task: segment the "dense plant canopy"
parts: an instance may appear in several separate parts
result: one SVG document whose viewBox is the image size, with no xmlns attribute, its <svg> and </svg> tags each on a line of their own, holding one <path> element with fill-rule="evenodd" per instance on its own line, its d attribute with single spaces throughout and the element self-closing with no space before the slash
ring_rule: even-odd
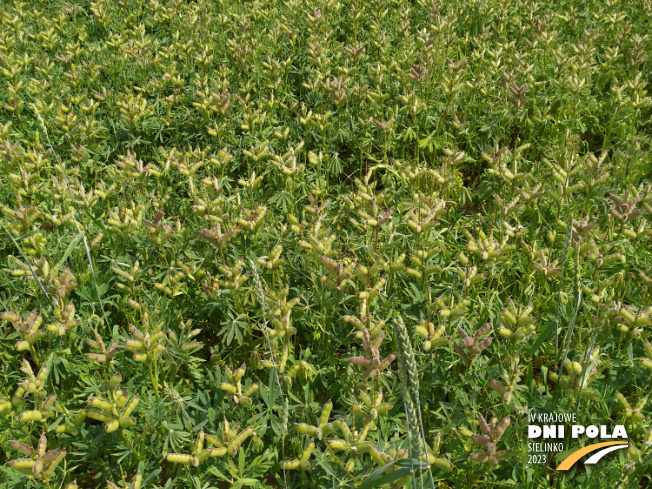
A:
<svg viewBox="0 0 652 489">
<path fill-rule="evenodd" d="M 0 488 L 337 487 L 645 487 L 652 471 L 652 403 L 646 403 L 652 379 L 652 212 L 650 0 L 563 1 L 521 0 L 285 0 L 148 0 L 4 1 L 0 12 Z M 554 470 L 577 441 L 533 464 L 527 438 L 528 413 L 575 412 L 579 423 L 626 426 L 629 446 L 592 466 L 579 463 L 566 473 Z"/>
</svg>

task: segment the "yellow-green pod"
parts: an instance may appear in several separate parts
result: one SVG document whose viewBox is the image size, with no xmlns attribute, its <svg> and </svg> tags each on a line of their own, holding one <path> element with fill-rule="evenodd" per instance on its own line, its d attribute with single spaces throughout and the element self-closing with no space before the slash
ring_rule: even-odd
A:
<svg viewBox="0 0 652 489">
<path fill-rule="evenodd" d="M 303 471 L 307 471 L 310 470 L 310 462 L 306 460 L 303 460 L 299 461 L 299 469 Z"/>
<path fill-rule="evenodd" d="M 26 411 L 22 413 L 19 417 L 20 422 L 35 421 L 40 421 L 42 418 L 42 414 L 40 411 L 34 410 L 30 410 L 32 411 Z"/>
<path fill-rule="evenodd" d="M 110 423 L 113 419 L 112 417 L 100 411 L 91 408 L 87 408 L 89 409 L 86 409 L 86 416 L 92 419 L 106 423 Z"/>
<path fill-rule="evenodd" d="M 208 442 L 217 447 L 222 447 L 224 446 L 222 442 L 216 437 L 212 435 L 206 434 L 205 433 L 205 438 Z"/>
<path fill-rule="evenodd" d="M 70 427 L 66 425 L 59 425 L 55 430 L 56 433 L 61 433 L 68 432 L 70 431 Z"/>
<path fill-rule="evenodd" d="M 425 338 L 427 338 L 429 334 L 427 329 L 425 327 L 421 326 L 417 326 L 414 328 L 416 333 Z"/>
<path fill-rule="evenodd" d="M 198 435 L 196 443 L 195 453 L 201 453 L 203 449 L 205 435 L 203 429 L 201 429 Z"/>
<path fill-rule="evenodd" d="M 293 461 L 285 461 L 281 462 L 281 468 L 282 468 L 286 470 L 297 470 L 299 469 L 300 461 L 296 460 L 291 460 Z"/>
<path fill-rule="evenodd" d="M 237 399 L 237 403 L 242 406 L 244 407 L 248 407 L 251 406 L 252 402 L 251 398 L 244 396 L 237 398 L 237 396 L 233 396 Z"/>
<path fill-rule="evenodd" d="M 169 453 L 165 455 L 165 459 L 170 462 L 175 463 L 179 463 L 189 465 L 191 462 L 191 456 L 189 455 L 183 454 Z"/>
<path fill-rule="evenodd" d="M 20 459 L 8 462 L 8 465 L 13 468 L 19 470 L 23 472 L 31 472 L 35 462 L 34 460 L 24 459 Z"/>
<path fill-rule="evenodd" d="M 135 418 L 131 417 L 121 417 L 119 420 L 120 427 L 124 428 L 128 428 L 133 426 L 137 424 Z"/>
<path fill-rule="evenodd" d="M 120 373 L 115 373 L 110 379 L 108 383 L 110 389 L 116 389 L 121 382 L 122 381 L 122 377 Z"/>
<path fill-rule="evenodd" d="M 347 446 L 346 442 L 345 442 L 341 440 L 328 440 L 327 442 L 331 449 L 339 451 L 346 451 L 348 447 Z"/>
<path fill-rule="evenodd" d="M 632 414 L 631 419 L 634 423 L 638 423 L 644 420 L 644 415 L 639 412 L 636 412 Z"/>
<path fill-rule="evenodd" d="M 255 383 L 250 386 L 243 392 L 243 396 L 247 396 L 248 397 L 259 389 L 259 384 L 257 383 Z"/>
<path fill-rule="evenodd" d="M 39 460 L 35 462 L 32 468 L 32 473 L 35 475 L 39 475 L 43 470 L 43 463 Z"/>
<path fill-rule="evenodd" d="M 393 404 L 391 403 L 384 403 L 377 406 L 376 409 L 379 415 L 380 414 L 386 414 L 393 406 Z"/>
<path fill-rule="evenodd" d="M 500 326 L 498 330 L 498 332 L 500 335 L 511 339 L 512 335 L 513 337 L 513 332 L 504 327 Z"/>
<path fill-rule="evenodd" d="M 198 467 L 200 462 L 199 461 L 198 457 L 197 457 L 193 455 L 190 459 L 190 462 L 193 467 Z"/>
<path fill-rule="evenodd" d="M 126 404 L 129 398 L 129 395 L 127 391 L 122 392 L 118 390 L 119 394 L 116 399 L 116 406 L 120 409 L 122 409 Z"/>
<path fill-rule="evenodd" d="M 135 354 L 133 357 L 136 362 L 140 362 L 143 363 L 147 361 L 147 354 Z"/>
<path fill-rule="evenodd" d="M 311 436 L 316 436 L 316 428 L 312 426 L 308 425 L 304 423 L 295 423 L 295 427 L 298 433 L 303 434 L 307 434 Z"/>
<path fill-rule="evenodd" d="M 223 383 L 225 382 L 221 383 L 220 384 L 220 389 L 231 394 L 236 394 L 237 390 L 235 386 L 229 383 Z"/>
<path fill-rule="evenodd" d="M 131 488 L 134 489 L 140 489 L 141 483 L 142 485 L 142 475 L 140 471 L 138 471 L 132 480 Z"/>
<path fill-rule="evenodd" d="M 61 450 L 63 451 L 59 451 L 52 461 L 45 470 L 44 474 L 47 478 L 51 477 L 59 463 L 65 458 L 66 454 L 66 450 Z"/>
<path fill-rule="evenodd" d="M 48 369 L 47 365 L 43 365 L 39 371 L 37 375 L 35 380 L 37 385 L 40 386 L 44 385 L 44 384 L 47 379 L 48 373 Z"/>
<path fill-rule="evenodd" d="M 328 419 L 330 415 L 332 408 L 333 405 L 331 400 L 330 400 L 324 405 L 319 421 L 319 427 L 323 427 L 324 426 L 328 423 Z"/>
<path fill-rule="evenodd" d="M 231 441 L 230 446 L 233 446 L 238 447 L 253 433 L 254 429 L 253 427 L 248 427 Z"/>
<path fill-rule="evenodd" d="M 139 402 L 139 396 L 134 396 L 124 409 L 121 416 L 125 417 L 129 416 L 134 409 L 135 409 Z"/>
<path fill-rule="evenodd" d="M 86 418 L 86 414 L 87 414 L 85 409 L 81 409 L 77 414 L 74 421 L 76 427 L 77 426 L 80 427 Z"/>
<path fill-rule="evenodd" d="M 25 351 L 29 350 L 31 345 L 30 346 L 29 342 L 23 340 L 17 343 L 16 342 L 15 349 L 18 351 Z"/>
<path fill-rule="evenodd" d="M 53 392 L 46 400 L 43 404 L 41 411 L 45 417 L 48 415 L 57 397 L 56 393 Z"/>
<path fill-rule="evenodd" d="M 150 339 L 150 344 L 153 344 L 157 342 L 166 335 L 165 331 L 160 331 L 152 336 Z"/>
<path fill-rule="evenodd" d="M 144 345 L 142 341 L 134 340 L 130 339 L 125 341 L 125 346 L 130 350 L 142 350 Z"/>
<path fill-rule="evenodd" d="M 227 454 L 227 448 L 225 447 L 218 447 L 216 448 L 211 448 L 209 451 L 209 456 L 212 457 L 221 457 Z"/>
<path fill-rule="evenodd" d="M 109 433 L 116 431 L 120 426 L 120 422 L 117 420 L 113 420 L 106 424 L 105 427 L 106 432 Z"/>
<path fill-rule="evenodd" d="M 245 375 L 246 366 L 244 362 L 238 369 L 233 376 L 235 381 L 237 382 L 238 381 Z"/>
<path fill-rule="evenodd" d="M 304 460 L 302 461 L 308 460 L 315 446 L 315 444 L 313 440 L 307 447 L 301 455 L 299 460 Z"/>
<path fill-rule="evenodd" d="M 111 411 L 113 406 L 110 402 L 105 399 L 97 397 L 93 397 L 88 400 L 88 404 L 92 407 L 100 409 L 106 411 Z"/>
</svg>

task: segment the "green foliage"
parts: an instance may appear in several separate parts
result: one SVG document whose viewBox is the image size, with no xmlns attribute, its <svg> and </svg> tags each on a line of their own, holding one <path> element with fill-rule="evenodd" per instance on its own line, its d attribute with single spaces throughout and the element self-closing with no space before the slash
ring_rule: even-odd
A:
<svg viewBox="0 0 652 489">
<path fill-rule="evenodd" d="M 0 382 L 0 487 L 172 488 L 493 487 L 646 487 L 652 472 L 652 403 L 647 402 L 652 371 L 652 100 L 650 96 L 652 4 L 649 0 L 564 1 L 434 0 L 251 0 L 85 0 L 78 3 L 6 0 L 0 7 Z M 580 423 L 626 425 L 630 447 L 594 465 L 556 473 L 554 464 L 528 464 L 527 428 L 530 412 L 576 412 Z"/>
</svg>

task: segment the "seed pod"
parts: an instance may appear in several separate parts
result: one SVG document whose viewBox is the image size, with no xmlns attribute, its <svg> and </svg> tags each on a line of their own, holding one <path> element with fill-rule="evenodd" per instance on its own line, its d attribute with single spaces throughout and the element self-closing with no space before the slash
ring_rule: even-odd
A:
<svg viewBox="0 0 652 489">
<path fill-rule="evenodd" d="M 304 461 L 308 460 L 315 446 L 315 444 L 313 440 L 307 447 L 304 451 L 300 457 L 300 460 Z"/>
<path fill-rule="evenodd" d="M 34 410 L 30 410 L 32 411 L 26 411 L 22 413 L 19 417 L 20 422 L 35 421 L 40 421 L 42 418 L 42 414 L 40 411 Z"/>
<path fill-rule="evenodd" d="M 111 390 L 116 389 L 121 382 L 122 381 L 122 377 L 120 373 L 115 373 L 110 379 L 108 385 Z"/>
<path fill-rule="evenodd" d="M 107 433 L 110 433 L 117 430 L 120 426 L 120 422 L 118 420 L 114 420 L 105 425 L 105 429 Z"/>
<path fill-rule="evenodd" d="M 74 424 L 78 427 L 82 425 L 86 418 L 87 414 L 86 410 L 83 409 L 79 411 L 74 420 Z"/>
<path fill-rule="evenodd" d="M 253 433 L 254 429 L 253 427 L 248 427 L 241 433 L 234 438 L 228 446 L 228 450 L 229 454 L 234 455 L 241 444 Z"/>
<path fill-rule="evenodd" d="M 306 434 L 310 436 L 315 437 L 316 435 L 316 428 L 312 426 L 308 425 L 304 423 L 295 423 L 295 427 L 298 433 L 302 434 Z"/>
<path fill-rule="evenodd" d="M 323 427 L 328 423 L 328 419 L 330 415 L 333 405 L 332 401 L 330 400 L 324 405 L 319 421 L 319 427 Z"/>
<path fill-rule="evenodd" d="M 132 426 L 136 425 L 136 421 L 134 417 L 121 417 L 119 420 L 120 427 L 123 428 L 128 428 Z"/>
<path fill-rule="evenodd" d="M 10 446 L 15 449 L 18 450 L 26 456 L 34 458 L 35 454 L 34 449 L 30 446 L 24 443 L 17 441 L 13 440 L 9 442 Z"/>
<path fill-rule="evenodd" d="M 128 400 L 129 395 L 127 391 L 121 392 L 123 391 L 117 391 L 116 405 L 118 409 L 122 409 L 124 407 Z"/>
<path fill-rule="evenodd" d="M 440 458 L 430 458 L 430 465 L 433 467 L 444 470 L 451 470 L 453 466 L 450 462 L 444 459 Z"/>
<path fill-rule="evenodd" d="M 189 455 L 183 454 L 169 453 L 165 455 L 165 459 L 170 462 L 183 464 L 188 465 L 191 463 L 191 456 Z"/>
<path fill-rule="evenodd" d="M 208 442 L 217 447 L 222 447 L 224 446 L 222 442 L 214 436 L 213 435 L 205 434 L 205 438 Z"/>
<path fill-rule="evenodd" d="M 204 444 L 204 437 L 205 437 L 203 429 L 201 429 L 198 435 L 196 443 L 195 452 L 195 453 L 199 453 L 202 452 Z"/>
<path fill-rule="evenodd" d="M 106 411 L 111 411 L 113 404 L 106 400 L 101 398 L 95 397 L 93 397 L 88 400 L 88 404 L 92 407 L 93 407 Z"/>
<path fill-rule="evenodd" d="M 327 442 L 331 449 L 339 451 L 345 451 L 347 450 L 347 446 L 346 442 L 339 440 L 328 440 Z"/>
<path fill-rule="evenodd" d="M 8 465 L 13 468 L 19 470 L 23 472 L 31 473 L 33 467 L 35 463 L 35 460 L 21 459 L 8 462 Z"/>
<path fill-rule="evenodd" d="M 139 396 L 134 396 L 124 409 L 121 416 L 125 417 L 129 416 L 134 409 L 135 409 L 139 402 Z"/>
<path fill-rule="evenodd" d="M 132 480 L 132 483 L 131 488 L 134 489 L 140 489 L 140 487 L 142 483 L 142 475 L 140 471 L 138 471 Z"/>
<path fill-rule="evenodd" d="M 294 461 L 285 461 L 281 462 L 281 468 L 285 469 L 286 470 L 297 470 L 299 469 L 300 461 L 296 460 L 292 460 Z"/>
<path fill-rule="evenodd" d="M 227 454 L 227 448 L 225 447 L 220 447 L 216 448 L 213 448 L 209 450 L 209 456 L 212 457 L 219 457 L 223 456 Z M 203 451 L 206 452 L 207 450 Z"/>
<path fill-rule="evenodd" d="M 229 383 L 223 383 L 225 382 L 221 383 L 220 384 L 220 389 L 231 394 L 236 394 L 237 390 L 235 386 Z"/>
<path fill-rule="evenodd" d="M 57 396 L 56 393 L 53 392 L 47 399 L 43 404 L 41 411 L 43 415 L 47 417 L 47 416 L 50 412 L 53 405 L 56 400 Z"/>
<path fill-rule="evenodd" d="M 114 419 L 110 416 L 109 416 L 103 412 L 96 410 L 92 408 L 87 408 L 86 410 L 86 414 L 89 418 L 106 423 L 110 423 Z"/>
<path fill-rule="evenodd" d="M 62 450 L 56 453 L 56 455 L 52 461 L 44 472 L 44 476 L 47 478 L 51 477 L 54 471 L 61 461 L 65 458 L 66 454 L 66 450 Z"/>
</svg>

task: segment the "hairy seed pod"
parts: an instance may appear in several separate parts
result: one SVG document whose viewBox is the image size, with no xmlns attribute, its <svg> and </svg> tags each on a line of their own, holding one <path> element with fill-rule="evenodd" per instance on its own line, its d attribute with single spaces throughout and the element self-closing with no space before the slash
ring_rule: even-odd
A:
<svg viewBox="0 0 652 489">
<path fill-rule="evenodd" d="M 38 421 L 42 420 L 42 415 L 41 411 L 33 410 L 29 411 L 25 411 L 19 416 L 19 420 L 22 422 L 34 421 Z"/>
<path fill-rule="evenodd" d="M 319 427 L 323 428 L 328 422 L 328 419 L 330 415 L 333 405 L 332 401 L 330 400 L 324 405 L 319 421 Z"/>
<path fill-rule="evenodd" d="M 88 404 L 92 407 L 93 407 L 106 411 L 111 411 L 113 404 L 106 400 L 101 398 L 95 397 L 93 397 L 88 400 Z"/>
<path fill-rule="evenodd" d="M 188 465 L 191 463 L 191 456 L 189 455 L 183 454 L 169 453 L 165 455 L 165 459 L 170 462 L 183 464 Z"/>
<path fill-rule="evenodd" d="M 347 446 L 346 442 L 339 440 L 328 440 L 327 442 L 331 449 L 339 451 L 343 451 L 347 450 Z"/>
</svg>

